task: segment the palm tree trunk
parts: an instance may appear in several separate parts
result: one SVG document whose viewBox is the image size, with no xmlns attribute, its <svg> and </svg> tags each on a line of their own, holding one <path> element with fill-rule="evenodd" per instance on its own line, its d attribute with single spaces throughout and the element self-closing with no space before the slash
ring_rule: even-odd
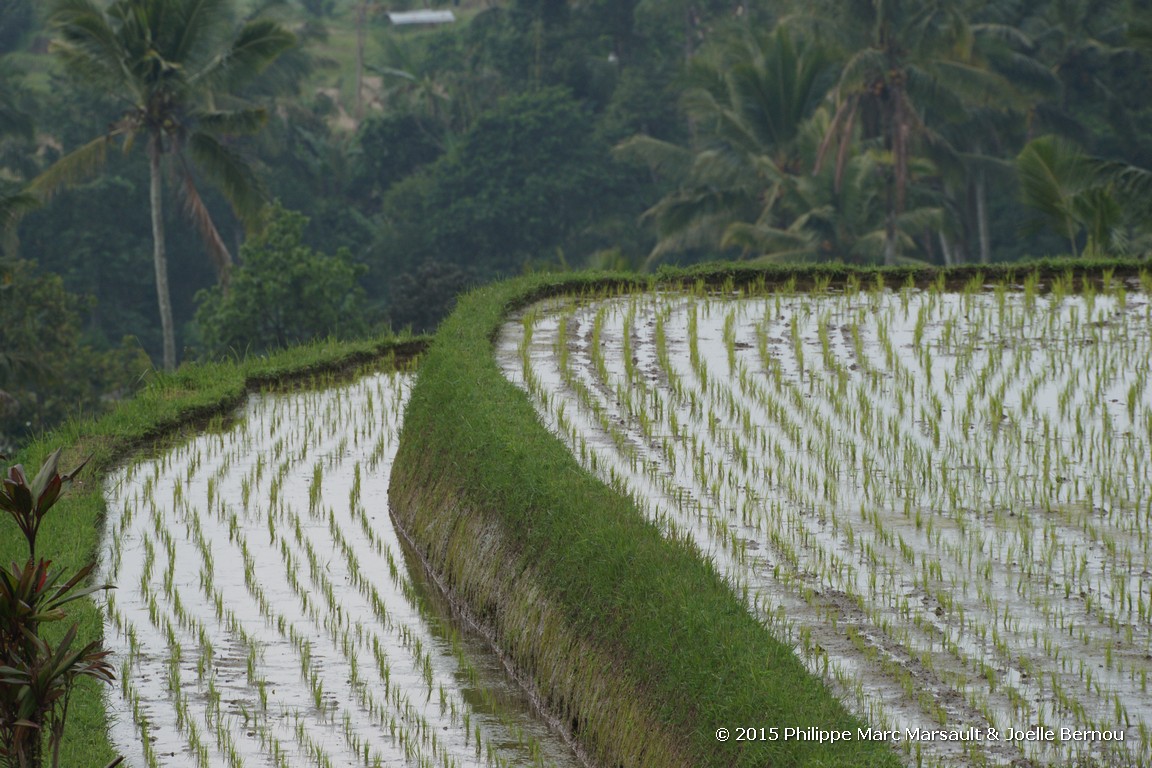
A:
<svg viewBox="0 0 1152 768">
<path fill-rule="evenodd" d="M 355 86 L 356 90 L 355 103 L 355 117 L 358 122 L 363 119 L 363 101 L 362 97 L 363 89 L 364 54 L 365 44 L 365 29 L 367 10 L 367 0 L 363 0 L 357 8 L 357 21 L 356 26 L 357 42 L 356 77 Z"/>
<path fill-rule="evenodd" d="M 887 127 L 889 135 L 885 141 L 892 154 L 893 162 L 891 177 L 887 182 L 887 203 L 884 258 L 884 265 L 890 266 L 895 264 L 897 255 L 896 228 L 896 217 L 903 212 L 905 199 L 905 186 L 907 182 L 907 141 L 905 120 L 906 116 L 904 108 L 902 91 L 897 87 L 893 87 L 890 98 L 892 104 Z"/>
<path fill-rule="evenodd" d="M 884 245 L 884 266 L 891 266 L 896 264 L 897 249 L 896 236 L 896 218 L 897 214 L 895 204 L 895 180 L 890 177 L 885 181 L 886 192 L 885 234 Z"/>
<path fill-rule="evenodd" d="M 975 184 L 975 188 L 977 223 L 980 251 L 980 262 L 984 264 L 990 263 L 990 248 L 988 218 L 986 202 L 986 190 L 984 173 L 981 169 L 978 173 Z"/>
<path fill-rule="evenodd" d="M 939 233 L 939 240 L 945 266 L 953 266 L 955 262 L 950 242 L 946 234 L 942 230 Z"/>
<path fill-rule="evenodd" d="M 886 216 L 884 251 L 884 266 L 891 266 L 896 264 L 897 249 L 896 247 L 895 214 L 890 210 Z"/>
<path fill-rule="evenodd" d="M 157 133 L 150 137 L 148 151 L 150 166 L 150 198 L 153 240 L 154 244 L 154 266 L 163 341 L 163 366 L 166 371 L 174 371 L 176 362 L 174 327 L 170 294 L 168 282 L 162 203 L 162 182 L 161 167 L 162 139 Z"/>
</svg>

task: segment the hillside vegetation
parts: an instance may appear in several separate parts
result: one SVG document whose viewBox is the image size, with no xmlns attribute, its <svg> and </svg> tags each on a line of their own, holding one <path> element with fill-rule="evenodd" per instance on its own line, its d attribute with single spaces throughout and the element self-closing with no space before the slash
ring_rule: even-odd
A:
<svg viewBox="0 0 1152 768">
<path fill-rule="evenodd" d="M 156 50 L 166 66 L 150 70 L 113 8 L 144 8 L 144 1 L 83 4 L 8 0 L 0 25 L 0 217 L 5 225 L 0 416 L 5 443 L 16 444 L 79 409 L 94 410 L 139 386 L 149 358 L 165 368 L 189 359 L 254 353 L 305 338 L 358 335 L 385 327 L 432 330 L 463 288 L 528 271 L 589 267 L 644 271 L 720 258 L 792 262 L 964 264 L 1058 255 L 1142 257 L 1148 251 L 1149 17 L 1144 4 L 1081 0 L 1026 3 L 793 3 L 788 0 L 506 0 L 431 4 L 455 14 L 455 23 L 435 26 L 391 26 L 388 13 L 421 4 L 355 0 L 197 1 L 196 48 Z M 101 18 L 118 42 L 98 57 L 83 55 L 81 6 L 88 21 Z M 152 123 L 140 99 L 181 108 Z M 277 274 L 274 297 L 251 287 Z M 158 262 L 166 261 L 168 289 L 156 289 Z M 175 38 L 156 28 L 150 38 L 162 45 Z M 213 59 L 238 44 L 246 55 Z M 260 312 L 274 300 L 283 313 Z"/>
</svg>

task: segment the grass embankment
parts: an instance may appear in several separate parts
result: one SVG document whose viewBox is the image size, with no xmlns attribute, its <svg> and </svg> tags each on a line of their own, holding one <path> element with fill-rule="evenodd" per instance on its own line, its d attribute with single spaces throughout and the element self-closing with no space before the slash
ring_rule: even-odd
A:
<svg viewBox="0 0 1152 768">
<path fill-rule="evenodd" d="M 600 296 L 659 287 L 718 287 L 841 284 L 927 285 L 942 278 L 947 285 L 962 287 L 978 277 L 1012 282 L 1034 274 L 1045 282 L 1057 277 L 1085 284 L 1107 277 L 1142 276 L 1143 263 L 1046 261 L 1031 264 L 987 265 L 941 270 L 916 268 L 864 269 L 830 266 L 795 269 L 755 269 L 740 265 L 715 265 L 685 270 L 666 270 L 649 282 L 630 277 L 535 276 L 483 288 L 467 297 L 441 329 L 422 365 L 405 420 L 390 490 L 393 514 L 448 588 L 522 670 L 533 678 L 539 693 L 601 765 L 687 766 L 895 765 L 900 761 L 885 745 L 855 739 L 858 722 L 805 670 L 789 648 L 774 639 L 690 544 L 665 539 L 633 504 L 581 468 L 565 446 L 544 429 L 526 395 L 500 375 L 491 344 L 509 311 L 550 295 Z M 847 729 L 853 741 L 833 746 L 798 740 L 718 743 L 715 731 L 723 726 L 734 736 L 738 727 Z"/>
<path fill-rule="evenodd" d="M 774 640 L 690 544 L 666 540 L 632 503 L 581 469 L 566 447 L 542 427 L 526 395 L 500 375 L 490 343 L 509 310 L 544 295 L 642 289 L 648 285 L 620 279 L 575 279 L 543 276 L 502 283 L 470 294 L 441 328 L 423 364 L 405 419 L 391 486 L 392 511 L 427 558 L 480 621 L 490 625 L 503 650 L 533 677 L 541 694 L 601 764 L 723 766 L 896 764 L 896 759 L 884 746 L 855 741 L 833 747 L 805 741 L 717 742 L 716 728 L 813 726 L 854 731 L 860 724 L 807 672 L 788 647 Z M 535 614 L 525 609 L 524 592 L 540 607 Z"/>
<path fill-rule="evenodd" d="M 187 365 L 170 375 L 159 374 L 142 392 L 100 419 L 76 421 L 34 442 L 10 463 L 22 462 L 33 473 L 52 450 L 63 446 L 62 470 L 69 470 L 87 458 L 89 463 L 46 520 L 38 541 L 38 552 L 53 560 L 54 567 L 72 573 L 95 558 L 105 513 L 104 480 L 109 471 L 133 455 L 167 445 L 229 415 L 249 392 L 292 385 L 322 385 L 377 361 L 408 361 L 424 349 L 425 339 L 318 343 L 236 363 Z M 107 719 L 98 685 L 83 683 L 77 689 L 70 704 L 67 737 L 62 753 L 62 765 L 93 767 L 104 765 L 115 756 L 107 737 Z M 67 623 L 79 622 L 81 642 L 101 636 L 103 624 L 94 602 L 85 600 L 72 604 Z M 0 520 L 0 562 L 23 561 L 27 556 L 24 540 L 8 516 Z"/>
</svg>

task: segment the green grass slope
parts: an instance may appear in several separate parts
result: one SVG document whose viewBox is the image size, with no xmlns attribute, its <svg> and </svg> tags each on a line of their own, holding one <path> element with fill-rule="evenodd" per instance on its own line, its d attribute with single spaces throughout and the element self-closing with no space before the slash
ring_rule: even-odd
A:
<svg viewBox="0 0 1152 768">
<path fill-rule="evenodd" d="M 544 276 L 497 284 L 470 294 L 441 328 L 423 363 L 406 415 L 391 484 L 392 512 L 454 593 L 486 624 L 519 666 L 531 672 L 542 695 L 601 765 L 781 766 L 898 765 L 897 757 L 883 745 L 854 740 L 833 746 L 806 741 L 717 741 L 718 728 L 810 726 L 855 732 L 861 725 L 800 663 L 789 648 L 770 635 L 692 545 L 665 539 L 632 503 L 581 468 L 564 445 L 541 426 L 526 394 L 503 378 L 494 359 L 491 341 L 510 309 L 546 295 L 614 292 L 646 287 L 627 278 L 560 278 Z M 521 642 L 540 618 L 522 610 L 517 593 L 528 593 L 562 621 L 564 633 L 551 641 L 580 651 L 557 654 L 547 642 Z M 601 723 L 601 712 L 620 704 L 600 694 L 607 689 L 632 698 L 629 720 Z M 687 275 L 689 282 L 727 278 L 724 268 Z M 494 556 L 506 559 L 498 564 L 478 562 Z"/>
</svg>

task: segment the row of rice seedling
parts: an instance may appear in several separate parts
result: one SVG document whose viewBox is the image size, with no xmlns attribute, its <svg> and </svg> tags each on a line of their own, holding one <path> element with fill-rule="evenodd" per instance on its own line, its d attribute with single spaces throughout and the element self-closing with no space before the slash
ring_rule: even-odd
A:
<svg viewBox="0 0 1152 768">
<path fill-rule="evenodd" d="M 411 378 L 404 374 L 380 374 L 321 392 L 254 396 L 227 431 L 222 426 L 154 459 L 132 464 L 110 480 L 103 578 L 117 586 L 105 604 L 107 643 L 117 657 L 121 688 L 110 700 L 116 744 L 136 766 L 293 766 L 364 766 L 575 765 L 571 752 L 490 674 L 480 675 L 455 626 L 431 612 L 422 587 L 411 578 L 387 511 L 387 480 Z"/>
<path fill-rule="evenodd" d="M 781 642 L 767 632 L 690 542 L 666 539 L 627 496 L 619 494 L 581 466 L 560 440 L 543 428 L 528 397 L 501 374 L 491 348 L 508 313 L 539 297 L 574 291 L 619 292 L 637 289 L 634 278 L 537 275 L 480 288 L 462 300 L 425 355 L 408 407 L 389 492 L 394 519 L 447 591 L 469 607 L 478 624 L 497 638 L 512 666 L 535 679 L 540 696 L 596 759 L 608 765 L 760 767 L 766 765 L 897 766 L 899 756 L 884 743 L 868 740 L 722 740 L 725 728 L 739 722 L 807 723 L 819 728 L 855 730 L 862 725 Z"/>
<path fill-rule="evenodd" d="M 1152 324 L 1146 286 L 1105 279 L 1103 288 L 1066 279 L 986 286 L 977 275 L 960 291 L 849 285 L 834 291 L 819 283 L 809 292 L 652 293 L 598 301 L 556 300 L 530 308 L 507 326 L 496 351 L 507 376 L 531 393 L 544 420 L 588 467 L 631 496 L 673 535 L 691 537 L 757 614 L 878 726 L 899 729 L 994 728 L 1006 738 L 998 742 L 901 739 L 910 758 L 1004 762 L 1019 758 L 1132 764 L 1152 761 L 1152 697 L 1146 683 L 1152 663 L 1152 472 L 1147 457 L 1152 454 Z"/>
</svg>

